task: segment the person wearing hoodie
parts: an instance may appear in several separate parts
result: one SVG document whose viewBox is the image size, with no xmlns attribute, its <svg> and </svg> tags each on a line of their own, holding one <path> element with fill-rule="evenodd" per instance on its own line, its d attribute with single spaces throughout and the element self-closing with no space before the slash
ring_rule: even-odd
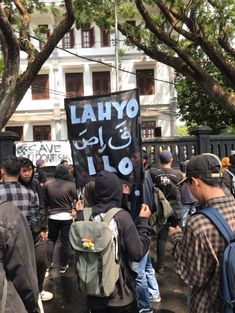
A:
<svg viewBox="0 0 235 313">
<path fill-rule="evenodd" d="M 60 260 L 60 273 L 62 274 L 66 272 L 68 268 L 69 229 L 73 220 L 73 216 L 76 215 L 76 211 L 73 208 L 74 201 L 77 201 L 78 198 L 77 193 L 75 182 L 72 182 L 70 176 L 69 166 L 65 164 L 57 165 L 55 172 L 54 179 L 48 180 L 43 186 L 44 193 L 45 197 L 46 206 L 48 209 L 49 216 L 48 217 L 48 224 L 49 232 L 48 232 L 50 259 L 52 264 L 54 249 L 60 232 L 61 243 Z"/>
<path fill-rule="evenodd" d="M 131 269 L 132 260 L 138 262 L 142 259 L 149 249 L 150 243 L 151 229 L 148 223 L 148 218 L 151 213 L 147 205 L 143 205 L 138 218 L 136 226 L 129 212 L 123 209 L 116 214 L 113 219 L 117 227 L 118 233 L 119 252 L 120 264 L 120 275 L 113 293 L 108 297 L 101 297 L 87 296 L 87 303 L 90 313 L 104 313 L 108 312 L 117 313 L 139 313 L 139 311 L 136 299 L 134 274 Z M 98 215 L 104 214 L 114 207 L 121 208 L 123 189 L 122 184 L 116 174 L 103 170 L 96 175 L 94 190 L 96 202 L 92 209 L 92 214 L 94 218 Z M 84 220 L 83 210 L 79 210 L 77 214 L 77 220 Z"/>
<path fill-rule="evenodd" d="M 43 284 L 46 272 L 48 265 L 48 244 L 47 237 L 48 233 L 47 224 L 47 217 L 44 200 L 43 191 L 41 186 L 37 179 L 34 178 L 34 166 L 31 160 L 24 157 L 18 158 L 21 162 L 21 168 L 18 181 L 27 189 L 32 190 L 36 196 L 39 213 L 39 220 L 34 230 L 33 236 L 34 240 L 35 247 L 36 265 L 37 270 L 38 284 L 40 295 L 41 301 L 50 301 L 53 297 L 53 293 L 43 290 Z"/>
</svg>

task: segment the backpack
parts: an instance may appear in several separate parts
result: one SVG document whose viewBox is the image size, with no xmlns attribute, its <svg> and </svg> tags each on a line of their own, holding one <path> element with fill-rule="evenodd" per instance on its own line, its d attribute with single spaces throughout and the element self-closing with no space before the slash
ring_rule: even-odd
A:
<svg viewBox="0 0 235 313">
<path fill-rule="evenodd" d="M 4 240 L 4 235 L 0 227 L 0 313 L 5 312 L 5 308 L 7 297 L 7 282 L 6 275 L 3 262 L 4 260 L 4 251 L 5 245 Z M 4 202 L 0 203 L 0 204 L 1 205 Z"/>
<path fill-rule="evenodd" d="M 154 186 L 155 187 L 160 189 L 171 206 L 174 212 L 174 214 L 172 214 L 172 221 L 171 226 L 175 226 L 175 225 L 180 223 L 180 221 L 182 218 L 182 207 L 180 189 L 176 184 L 173 179 L 177 178 L 174 174 L 168 173 L 165 172 L 164 169 L 161 168 L 156 171 L 152 171 L 151 174 L 152 179 Z"/>
<path fill-rule="evenodd" d="M 2 263 L 0 261 L 0 311 L 1 313 L 5 312 L 5 309 L 7 297 L 7 280 L 5 275 L 5 271 Z"/>
<path fill-rule="evenodd" d="M 232 179 L 230 187 L 230 190 L 233 196 L 234 195 L 235 197 L 235 174 L 229 170 L 226 170 L 226 172 L 230 175 Z"/>
<path fill-rule="evenodd" d="M 119 278 L 119 271 L 120 267 L 118 253 L 118 232 L 116 223 L 113 218 L 122 209 L 118 208 L 112 208 L 105 214 L 97 215 L 94 219 L 92 216 L 92 208 L 85 208 L 83 211 L 84 217 L 84 221 L 77 221 L 72 224 L 69 233 L 70 242 L 75 251 L 76 273 L 78 277 L 78 283 L 80 291 L 84 294 L 89 296 L 104 297 L 110 296 L 114 291 L 116 282 Z"/>
<path fill-rule="evenodd" d="M 158 188 L 154 187 L 154 198 L 155 210 L 151 215 L 149 219 L 152 230 L 157 234 L 166 223 L 168 219 L 173 213 L 174 212 L 171 205 L 167 199 L 166 198 L 163 192 Z"/>
<path fill-rule="evenodd" d="M 235 313 L 235 236 L 226 220 L 220 212 L 214 208 L 206 208 L 193 214 L 202 214 L 208 218 L 215 226 L 220 233 L 224 238 L 227 244 L 227 245 L 224 251 L 222 262 L 220 266 L 220 294 L 221 304 L 220 313 Z"/>
</svg>

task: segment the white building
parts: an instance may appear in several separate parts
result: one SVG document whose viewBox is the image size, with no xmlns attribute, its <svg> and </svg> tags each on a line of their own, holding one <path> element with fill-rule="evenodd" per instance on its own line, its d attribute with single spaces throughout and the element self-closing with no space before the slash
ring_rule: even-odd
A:
<svg viewBox="0 0 235 313">
<path fill-rule="evenodd" d="M 74 27 L 69 31 L 44 65 L 32 86 L 28 91 L 4 130 L 16 131 L 20 136 L 21 140 L 26 141 L 53 140 L 67 140 L 66 114 L 64 108 L 64 97 L 100 94 L 116 91 L 115 50 L 115 35 L 99 28 L 92 23 L 78 30 Z M 173 83 L 174 70 L 147 57 L 141 52 L 125 44 L 123 35 L 119 34 L 118 47 L 122 53 L 119 59 L 119 64 L 118 83 L 119 90 L 125 90 L 138 87 L 140 91 L 142 137 L 154 137 L 154 135 L 171 136 L 175 135 L 176 105 L 176 97 Z M 56 23 L 55 16 L 42 14 L 33 14 L 31 28 L 40 25 L 44 26 L 46 37 Z M 25 68 L 27 64 L 25 56 L 22 52 L 21 61 L 21 68 Z M 39 49 L 40 42 L 35 39 L 31 40 Z"/>
</svg>

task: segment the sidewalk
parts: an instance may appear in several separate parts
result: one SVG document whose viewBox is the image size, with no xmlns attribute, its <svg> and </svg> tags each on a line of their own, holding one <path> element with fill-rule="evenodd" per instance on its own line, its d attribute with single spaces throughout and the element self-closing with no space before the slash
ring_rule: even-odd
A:
<svg viewBox="0 0 235 313">
<path fill-rule="evenodd" d="M 77 285 L 77 279 L 74 270 L 74 262 L 73 255 L 71 252 L 70 266 L 65 274 L 60 274 L 59 271 L 58 252 L 61 245 L 57 245 L 54 266 L 50 273 L 49 277 L 45 279 L 44 289 L 53 292 L 54 298 L 50 301 L 43 303 L 44 309 L 44 313 L 88 313 L 84 298 L 78 290 Z M 187 288 L 186 286 L 174 271 L 174 262 L 171 253 L 171 247 L 170 243 L 167 243 L 166 260 L 166 270 L 164 275 L 157 274 L 157 279 L 159 286 L 162 301 L 158 304 L 153 304 L 154 313 L 187 313 L 187 309 L 186 305 L 187 301 L 186 292 L 187 294 Z M 151 253 L 153 260 L 153 266 L 156 261 L 155 247 L 156 243 L 153 239 L 151 247 Z"/>
</svg>

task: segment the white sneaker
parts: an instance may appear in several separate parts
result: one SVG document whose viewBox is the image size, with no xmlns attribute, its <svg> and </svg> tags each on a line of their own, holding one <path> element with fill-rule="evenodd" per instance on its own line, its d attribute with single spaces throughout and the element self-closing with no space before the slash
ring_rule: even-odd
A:
<svg viewBox="0 0 235 313">
<path fill-rule="evenodd" d="M 47 278 L 49 275 L 49 273 L 52 268 L 54 264 L 53 261 L 47 269 L 45 274 L 45 278 Z"/>
<path fill-rule="evenodd" d="M 39 293 L 41 301 L 48 301 L 52 299 L 53 299 L 53 293 L 43 290 L 42 291 L 40 294 Z"/>
<path fill-rule="evenodd" d="M 156 297 L 151 297 L 151 302 L 156 303 L 162 302 L 161 301 L 161 299 L 160 294 Z"/>
</svg>

